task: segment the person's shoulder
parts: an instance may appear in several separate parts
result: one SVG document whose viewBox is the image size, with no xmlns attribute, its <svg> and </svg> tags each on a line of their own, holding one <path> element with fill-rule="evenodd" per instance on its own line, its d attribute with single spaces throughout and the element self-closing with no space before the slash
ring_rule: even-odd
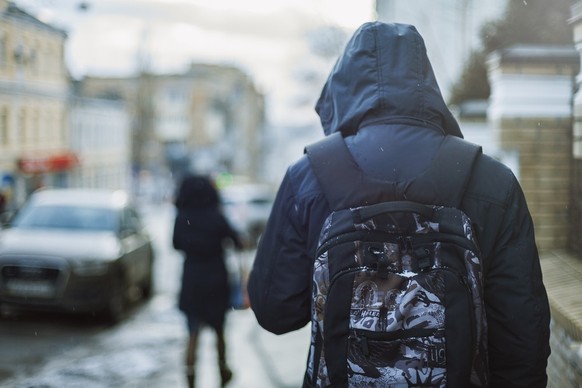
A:
<svg viewBox="0 0 582 388">
<path fill-rule="evenodd" d="M 496 158 L 487 154 L 481 154 L 476 160 L 473 167 L 472 174 L 467 190 L 467 195 L 479 197 L 493 202 L 504 203 L 515 188 L 519 184 L 513 171 L 506 165 Z"/>
<path fill-rule="evenodd" d="M 315 196 L 321 193 L 320 187 L 307 155 L 303 155 L 288 166 L 285 179 L 287 181 L 287 185 L 292 187 L 293 194 L 298 202 L 309 197 Z"/>
<path fill-rule="evenodd" d="M 291 178 L 295 180 L 299 180 L 304 179 L 309 175 L 311 169 L 310 164 L 308 157 L 304 154 L 296 160 L 289 165 L 287 171 L 287 175 Z"/>
</svg>

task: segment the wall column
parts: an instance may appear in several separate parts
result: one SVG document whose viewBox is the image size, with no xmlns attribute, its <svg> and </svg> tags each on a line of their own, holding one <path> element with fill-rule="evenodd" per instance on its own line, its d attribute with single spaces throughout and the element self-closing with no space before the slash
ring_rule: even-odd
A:
<svg viewBox="0 0 582 388">
<path fill-rule="evenodd" d="M 536 240 L 540 251 L 567 247 L 569 227 L 568 218 L 570 201 L 572 145 L 572 93 L 575 84 L 574 79 L 578 71 L 579 57 L 572 46 L 512 46 L 511 47 L 494 53 L 489 57 L 488 68 L 491 91 L 488 122 L 503 157 L 509 157 L 510 163 L 523 188 L 536 229 Z"/>
</svg>

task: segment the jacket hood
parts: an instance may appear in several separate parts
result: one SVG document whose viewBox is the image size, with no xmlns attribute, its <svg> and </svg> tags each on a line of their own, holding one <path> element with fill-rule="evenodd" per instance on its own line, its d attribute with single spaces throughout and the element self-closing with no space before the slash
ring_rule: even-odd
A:
<svg viewBox="0 0 582 388">
<path fill-rule="evenodd" d="M 414 26 L 394 23 L 369 22 L 362 25 L 352 36 L 331 72 L 324 87 L 315 108 L 318 113 L 326 135 L 336 132 L 342 132 L 344 136 L 355 133 L 361 127 L 368 123 L 379 122 L 409 123 L 417 125 L 431 126 L 451 135 L 463 137 L 457 122 L 445 104 L 427 55 L 424 40 Z"/>
<path fill-rule="evenodd" d="M 204 176 L 186 175 L 182 181 L 178 190 L 175 201 L 176 209 L 209 208 L 217 208 L 219 204 L 219 196 L 217 190 L 209 178 Z"/>
</svg>

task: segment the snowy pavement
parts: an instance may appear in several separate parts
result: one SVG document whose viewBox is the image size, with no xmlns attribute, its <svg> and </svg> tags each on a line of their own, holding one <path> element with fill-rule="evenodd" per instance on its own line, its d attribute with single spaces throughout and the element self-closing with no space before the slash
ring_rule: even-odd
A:
<svg viewBox="0 0 582 388">
<path fill-rule="evenodd" d="M 166 295 L 159 295 L 122 325 L 98 335 L 88 344 L 82 344 L 58 355 L 44 365 L 32 376 L 21 375 L 2 383 L 3 388 L 82 388 L 122 387 L 131 388 L 145 388 L 186 387 L 183 359 L 187 336 L 182 315 L 175 307 L 174 299 Z M 274 388 L 301 387 L 309 337 L 308 328 L 282 336 L 276 336 L 265 331 L 258 326 L 251 310 L 230 311 L 227 320 L 228 359 L 235 375 L 228 388 Z M 203 388 L 220 387 L 213 333 L 205 329 L 201 334 L 198 356 L 197 377 L 197 386 Z"/>
</svg>

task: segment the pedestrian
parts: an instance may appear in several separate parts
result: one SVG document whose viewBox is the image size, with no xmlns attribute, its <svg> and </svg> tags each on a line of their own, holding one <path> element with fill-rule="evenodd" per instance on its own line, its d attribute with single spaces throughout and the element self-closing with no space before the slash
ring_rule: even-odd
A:
<svg viewBox="0 0 582 388">
<path fill-rule="evenodd" d="M 175 249 L 183 252 L 185 256 L 179 300 L 179 309 L 186 315 L 189 337 L 186 354 L 186 371 L 189 387 L 195 387 L 196 352 L 198 336 L 201 326 L 205 325 L 211 327 L 216 334 L 218 363 L 222 387 L 232 379 L 232 372 L 227 363 L 225 338 L 224 333 L 225 315 L 230 303 L 230 295 L 227 270 L 223 245 L 226 240 L 231 240 L 237 249 L 243 248 L 241 241 L 220 210 L 218 192 L 208 177 L 189 175 L 183 179 L 176 196 L 175 205 L 177 211 L 173 233 L 173 245 Z"/>
<path fill-rule="evenodd" d="M 6 209 L 7 203 L 7 201 L 6 196 L 4 192 L 0 192 L 0 215 L 4 213 Z"/>
<path fill-rule="evenodd" d="M 413 25 L 370 22 L 362 25 L 352 36 L 328 77 L 316 106 L 326 138 L 340 132 L 350 155 L 369 181 L 386 184 L 396 199 L 420 202 L 431 195 L 430 186 L 419 192 L 411 182 L 428 170 L 447 137 L 463 138 L 460 127 L 445 104 L 426 53 L 423 39 Z M 516 178 L 508 168 L 490 156 L 479 154 L 474 161 L 466 188 L 462 194 L 460 208 L 473 222 L 483 264 L 485 320 L 488 330 L 488 371 L 484 371 L 490 387 L 545 387 L 547 380 L 546 367 L 549 354 L 549 305 L 543 283 L 532 220 L 521 188 Z M 281 334 L 300 329 L 312 319 L 312 339 L 303 387 L 328 386 L 326 361 L 338 356 L 333 354 L 317 367 L 316 353 L 323 352 L 316 336 L 320 327 L 311 317 L 317 313 L 312 295 L 314 286 L 313 275 L 319 235 L 325 220 L 332 210 L 308 156 L 304 155 L 288 167 L 278 191 L 266 229 L 258 246 L 248 285 L 251 306 L 260 325 L 270 332 Z M 345 192 L 336 193 L 337 197 L 356 195 L 371 204 L 375 199 L 360 190 L 357 181 L 343 182 Z M 347 179 L 344 171 L 339 169 L 328 179 L 337 180 Z M 468 377 L 459 386 L 468 387 L 470 371 L 462 370 L 459 375 Z M 446 377 L 441 384 L 429 386 L 446 386 Z M 422 378 L 416 368 L 416 378 Z"/>
</svg>

